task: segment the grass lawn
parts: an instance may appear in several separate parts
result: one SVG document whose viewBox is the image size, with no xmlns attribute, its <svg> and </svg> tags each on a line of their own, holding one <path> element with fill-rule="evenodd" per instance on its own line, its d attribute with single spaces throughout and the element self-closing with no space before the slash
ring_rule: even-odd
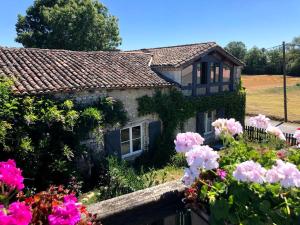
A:
<svg viewBox="0 0 300 225">
<path fill-rule="evenodd" d="M 242 76 L 243 85 L 247 88 L 247 101 L 246 112 L 249 114 L 256 114 L 261 113 L 279 119 L 283 118 L 284 113 L 283 110 L 283 97 L 282 80 L 282 76 L 274 75 L 275 76 L 258 75 L 256 76 Z M 288 89 L 287 87 L 288 107 L 288 119 L 293 122 L 300 121 L 300 77 L 288 77 L 287 81 Z"/>
<path fill-rule="evenodd" d="M 168 182 L 171 181 L 180 179 L 183 175 L 183 168 L 180 168 L 172 166 L 167 166 L 163 168 L 155 171 L 156 172 L 156 176 L 155 180 L 160 183 Z M 147 176 L 147 173 L 146 174 Z"/>
</svg>

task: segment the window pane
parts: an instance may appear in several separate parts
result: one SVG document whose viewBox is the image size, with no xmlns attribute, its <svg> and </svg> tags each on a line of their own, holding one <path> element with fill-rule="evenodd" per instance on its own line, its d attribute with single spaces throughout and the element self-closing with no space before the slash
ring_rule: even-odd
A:
<svg viewBox="0 0 300 225">
<path fill-rule="evenodd" d="M 206 77 L 208 63 L 202 62 L 200 65 L 200 62 L 197 66 L 197 83 L 200 84 L 207 84 L 207 75 Z M 200 69 L 199 73 L 198 70 L 198 69 Z"/>
<path fill-rule="evenodd" d="M 219 82 L 220 72 L 220 68 L 219 64 L 215 64 L 215 82 Z"/>
<path fill-rule="evenodd" d="M 210 82 L 213 83 L 215 82 L 215 67 L 213 63 L 211 63 L 210 66 Z"/>
<path fill-rule="evenodd" d="M 121 143 L 121 154 L 124 155 L 130 153 L 130 142 L 129 141 L 127 142 Z"/>
<path fill-rule="evenodd" d="M 223 68 L 223 82 L 229 82 L 230 80 L 231 69 L 230 68 L 228 65 L 224 65 Z"/>
<path fill-rule="evenodd" d="M 220 72 L 220 67 L 218 63 L 211 63 L 211 67 L 210 74 L 211 83 L 214 83 L 219 82 Z"/>
<path fill-rule="evenodd" d="M 140 138 L 138 139 L 133 140 L 133 152 L 136 151 L 138 151 L 142 149 L 141 146 L 141 139 Z"/>
<path fill-rule="evenodd" d="M 125 129 L 122 129 L 121 132 L 121 142 L 128 141 L 129 139 L 129 128 Z"/>
<path fill-rule="evenodd" d="M 193 65 L 191 65 L 182 70 L 182 84 L 183 86 L 187 86 L 192 84 L 192 77 Z"/>
<path fill-rule="evenodd" d="M 139 126 L 135 126 L 137 127 L 132 127 L 132 137 L 133 139 L 140 138 L 141 134 L 141 127 Z"/>
</svg>

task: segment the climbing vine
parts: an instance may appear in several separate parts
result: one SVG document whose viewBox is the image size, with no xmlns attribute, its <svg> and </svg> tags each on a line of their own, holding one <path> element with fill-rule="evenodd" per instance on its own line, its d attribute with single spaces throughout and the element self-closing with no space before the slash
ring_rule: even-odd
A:
<svg viewBox="0 0 300 225">
<path fill-rule="evenodd" d="M 174 152 L 174 142 L 173 144 L 175 130 L 182 127 L 185 121 L 192 117 L 195 117 L 197 112 L 203 112 L 223 108 L 225 111 L 225 117 L 232 117 L 242 122 L 244 121 L 245 113 L 245 107 L 246 97 L 244 89 L 241 88 L 233 92 L 225 92 L 207 96 L 189 97 L 184 96 L 181 92 L 176 89 L 172 89 L 169 93 L 162 93 L 161 91 L 157 91 L 152 97 L 148 96 L 143 96 L 137 99 L 138 103 L 138 111 L 140 115 L 145 115 L 154 113 L 158 115 L 162 122 L 163 126 L 163 130 L 157 149 L 157 154 L 152 154 L 152 161 L 158 163 L 159 166 L 167 162 Z"/>
<path fill-rule="evenodd" d="M 72 176 L 80 177 L 78 165 L 78 159 L 84 159 L 84 163 L 80 165 L 81 169 L 86 168 L 87 173 L 89 172 L 93 179 L 86 180 L 85 184 L 89 185 L 93 181 L 97 182 L 99 167 L 100 161 L 90 149 L 87 143 L 91 137 L 98 137 L 100 143 L 102 132 L 105 126 L 121 126 L 127 123 L 127 113 L 124 109 L 122 102 L 113 99 L 109 97 L 101 98 L 97 101 L 89 105 L 80 105 L 76 104 L 71 100 L 66 100 L 60 101 L 50 96 L 15 96 L 11 88 L 12 82 L 6 79 L 0 79 L 0 160 L 6 160 L 13 157 L 23 169 L 26 178 L 26 183 L 39 189 L 45 188 L 51 183 L 55 184 L 68 183 Z M 89 170 L 94 167 L 93 171 Z"/>
</svg>

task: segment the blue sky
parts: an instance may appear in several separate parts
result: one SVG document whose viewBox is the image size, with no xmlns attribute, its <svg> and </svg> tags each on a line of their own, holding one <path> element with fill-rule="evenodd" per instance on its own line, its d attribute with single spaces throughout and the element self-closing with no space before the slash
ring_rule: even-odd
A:
<svg viewBox="0 0 300 225">
<path fill-rule="evenodd" d="M 142 48 L 211 41 L 215 41 L 222 46 L 233 40 L 243 41 L 246 45 L 249 48 L 255 45 L 259 47 L 271 47 L 280 44 L 283 40 L 287 41 L 291 41 L 293 37 L 300 36 L 300 0 L 243 0 L 103 0 L 102 2 L 108 7 L 111 13 L 119 18 L 119 24 L 121 35 L 123 42 L 120 48 L 124 50 Z M 15 30 L 15 25 L 18 13 L 24 14 L 28 6 L 32 4 L 34 0 L 6 0 L 1 1 L 0 14 L 0 46 L 22 46 L 14 41 L 16 35 Z"/>
</svg>

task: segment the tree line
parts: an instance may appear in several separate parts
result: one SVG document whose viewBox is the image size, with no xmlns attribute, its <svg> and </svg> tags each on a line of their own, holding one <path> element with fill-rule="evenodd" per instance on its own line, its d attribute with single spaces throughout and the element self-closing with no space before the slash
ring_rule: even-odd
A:
<svg viewBox="0 0 300 225">
<path fill-rule="evenodd" d="M 283 55 L 282 46 L 278 46 L 277 48 L 268 49 L 264 48 L 259 48 L 255 46 L 250 49 L 247 49 L 245 44 L 240 41 L 232 41 L 225 46 L 225 49 L 233 55 L 244 62 L 246 64 L 243 70 L 243 74 L 282 74 L 283 70 L 282 61 L 283 63 Z M 300 76 L 300 36 L 294 38 L 291 43 L 286 44 L 286 63 L 287 73 L 290 75 L 296 75 Z"/>
</svg>

